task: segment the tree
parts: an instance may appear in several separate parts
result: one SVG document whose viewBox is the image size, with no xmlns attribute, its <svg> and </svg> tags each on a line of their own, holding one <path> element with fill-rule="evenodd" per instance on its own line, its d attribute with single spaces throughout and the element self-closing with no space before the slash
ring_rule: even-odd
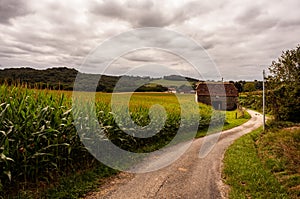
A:
<svg viewBox="0 0 300 199">
<path fill-rule="evenodd" d="M 300 45 L 296 49 L 288 50 L 282 54 L 278 61 L 273 61 L 271 66 L 268 68 L 271 74 L 267 79 L 267 86 L 269 91 L 267 95 L 267 102 L 269 107 L 274 115 L 276 120 L 291 121 L 300 121 L 300 58 Z"/>
<path fill-rule="evenodd" d="M 262 81 L 260 81 L 254 80 L 255 88 L 257 90 L 263 90 L 263 85 Z"/>
<path fill-rule="evenodd" d="M 244 84 L 243 89 L 244 92 L 252 92 L 256 90 L 255 85 L 253 82 L 248 82 Z"/>
<path fill-rule="evenodd" d="M 238 92 L 243 92 L 244 90 L 243 91 L 243 86 L 245 83 L 245 81 L 241 81 L 241 80 L 237 82 L 234 82 L 235 87 L 238 89 Z"/>
</svg>

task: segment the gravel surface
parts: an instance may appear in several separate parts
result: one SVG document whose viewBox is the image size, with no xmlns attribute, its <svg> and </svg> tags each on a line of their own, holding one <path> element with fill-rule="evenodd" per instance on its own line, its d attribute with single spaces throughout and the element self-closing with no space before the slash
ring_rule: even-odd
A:
<svg viewBox="0 0 300 199">
<path fill-rule="evenodd" d="M 252 117 L 248 122 L 238 127 L 222 132 L 217 143 L 208 154 L 208 155 L 203 158 L 199 157 L 199 152 L 204 140 L 210 137 L 199 138 L 194 140 L 191 146 L 181 157 L 168 167 L 152 172 L 140 174 L 136 174 L 122 173 L 110 179 L 100 187 L 98 192 L 89 193 L 85 199 L 100 198 L 123 199 L 141 199 L 145 198 L 166 199 L 170 199 L 185 198 L 183 199 L 195 198 L 199 199 L 201 198 L 208 199 L 227 198 L 228 188 L 226 185 L 222 183 L 221 173 L 223 156 L 226 149 L 233 141 L 243 135 L 248 133 L 262 125 L 262 115 L 256 112 L 249 110 L 247 110 Z"/>
</svg>

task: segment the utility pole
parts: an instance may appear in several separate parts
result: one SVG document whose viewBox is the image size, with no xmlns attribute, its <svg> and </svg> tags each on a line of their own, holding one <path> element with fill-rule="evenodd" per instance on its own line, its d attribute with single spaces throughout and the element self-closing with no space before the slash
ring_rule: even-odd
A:
<svg viewBox="0 0 300 199">
<path fill-rule="evenodd" d="M 263 131 L 265 131 L 265 70 L 263 70 Z"/>
</svg>

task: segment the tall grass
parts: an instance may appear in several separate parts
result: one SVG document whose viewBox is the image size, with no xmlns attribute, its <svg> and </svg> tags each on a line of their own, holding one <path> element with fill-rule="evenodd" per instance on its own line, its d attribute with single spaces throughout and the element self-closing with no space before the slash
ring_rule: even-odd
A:
<svg viewBox="0 0 300 199">
<path fill-rule="evenodd" d="M 93 159 L 81 143 L 74 127 L 71 112 L 71 100 L 63 94 L 49 94 L 35 90 L 31 90 L 15 87 L 0 86 L 0 91 L 0 166 L 1 170 L 0 175 L 0 187 L 10 187 L 25 188 L 32 183 L 43 181 L 47 183 L 54 180 L 58 176 L 66 174 L 80 167 L 83 163 L 87 164 Z"/>
</svg>

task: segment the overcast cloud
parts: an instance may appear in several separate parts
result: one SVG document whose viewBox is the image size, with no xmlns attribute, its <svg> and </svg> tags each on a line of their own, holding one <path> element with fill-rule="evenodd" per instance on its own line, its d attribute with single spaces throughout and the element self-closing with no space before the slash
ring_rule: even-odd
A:
<svg viewBox="0 0 300 199">
<path fill-rule="evenodd" d="M 79 69 L 81 64 L 90 51 L 94 49 L 102 42 L 116 35 L 134 28 L 151 27 L 158 27 L 176 31 L 187 36 L 202 45 L 214 61 L 225 80 L 237 80 L 244 79 L 248 80 L 261 79 L 262 70 L 267 68 L 270 64 L 280 56 L 283 50 L 294 48 L 300 43 L 300 0 L 275 1 L 263 0 L 259 1 L 239 0 L 222 1 L 218 0 L 197 0 L 185 1 L 167 0 L 163 1 L 145 0 L 132 1 L 128 0 L 110 0 L 96 1 L 74 0 L 55 1 L 49 0 L 38 1 L 32 0 L 0 0 L 0 62 L 1 68 L 28 66 L 36 68 L 45 68 L 55 66 L 65 66 Z M 117 60 L 113 66 L 119 71 L 131 70 L 134 66 L 152 63 L 175 67 L 176 71 L 187 74 L 187 65 L 184 61 L 165 53 L 143 50 L 131 54 L 127 54 Z M 190 49 L 174 39 L 179 48 L 185 48 Z M 148 39 L 156 39 L 150 35 Z M 222 78 L 216 75 L 215 79 Z M 155 41 L 160 43 L 165 41 Z"/>
</svg>

